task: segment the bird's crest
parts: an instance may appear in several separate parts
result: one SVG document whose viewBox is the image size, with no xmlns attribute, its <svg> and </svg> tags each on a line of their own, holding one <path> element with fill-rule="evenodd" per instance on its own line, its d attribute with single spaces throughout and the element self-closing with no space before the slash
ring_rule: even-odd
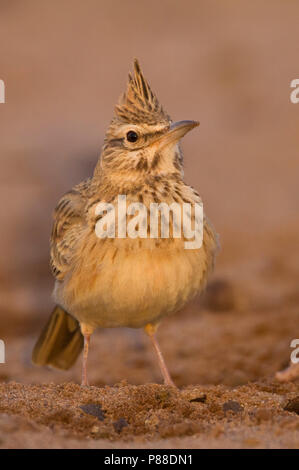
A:
<svg viewBox="0 0 299 470">
<path fill-rule="evenodd" d="M 134 60 L 134 75 L 129 74 L 129 80 L 126 93 L 124 93 L 115 109 L 116 119 L 126 123 L 132 123 L 139 124 L 137 123 L 155 124 L 163 122 L 169 123 L 172 119 L 164 111 L 157 98 L 152 91 L 141 70 L 137 59 Z"/>
</svg>

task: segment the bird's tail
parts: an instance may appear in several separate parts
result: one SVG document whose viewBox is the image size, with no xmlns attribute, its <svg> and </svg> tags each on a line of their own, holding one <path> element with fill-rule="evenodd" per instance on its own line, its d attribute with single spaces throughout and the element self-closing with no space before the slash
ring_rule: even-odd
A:
<svg viewBox="0 0 299 470">
<path fill-rule="evenodd" d="M 34 364 L 42 366 L 46 365 L 61 369 L 69 369 L 75 362 L 83 348 L 84 343 L 83 338 L 78 321 L 66 312 L 60 307 L 60 306 L 56 306 L 53 311 L 33 350 L 32 356 L 32 360 Z"/>
</svg>

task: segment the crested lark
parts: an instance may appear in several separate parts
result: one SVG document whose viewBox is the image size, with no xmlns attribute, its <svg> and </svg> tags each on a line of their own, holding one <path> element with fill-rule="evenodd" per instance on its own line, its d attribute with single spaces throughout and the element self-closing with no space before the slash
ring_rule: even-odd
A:
<svg viewBox="0 0 299 470">
<path fill-rule="evenodd" d="M 204 288 L 208 275 L 212 268 L 217 247 L 217 236 L 207 218 L 203 216 L 203 242 L 200 248 L 186 249 L 184 245 L 185 237 L 175 238 L 172 232 L 168 238 L 162 238 L 160 229 L 158 238 L 108 238 L 98 238 L 95 229 L 99 218 L 96 208 L 101 201 L 117 205 L 118 195 L 126 195 L 127 203 L 140 202 L 148 209 L 151 203 L 189 203 L 193 205 L 201 202 L 198 192 L 183 182 L 183 160 L 178 141 L 199 123 L 192 121 L 181 121 L 174 124 L 163 109 L 144 77 L 137 61 L 134 62 L 134 76 L 129 75 L 129 82 L 126 92 L 115 109 L 115 115 L 107 131 L 101 156 L 92 177 L 79 184 L 63 196 L 56 207 L 51 242 L 51 267 L 55 279 L 54 298 L 57 305 L 33 350 L 33 362 L 39 365 L 48 365 L 63 369 L 70 368 L 83 348 L 82 384 L 87 385 L 87 360 L 90 336 L 97 327 L 121 327 L 144 328 L 153 343 L 165 383 L 173 386 L 155 335 L 156 329 L 162 318 L 179 310 L 198 292 Z"/>
</svg>

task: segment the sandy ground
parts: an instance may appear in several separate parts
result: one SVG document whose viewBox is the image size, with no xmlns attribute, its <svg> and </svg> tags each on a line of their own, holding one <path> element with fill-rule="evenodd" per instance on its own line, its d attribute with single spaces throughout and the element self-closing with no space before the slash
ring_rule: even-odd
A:
<svg viewBox="0 0 299 470">
<path fill-rule="evenodd" d="M 289 344 L 298 324 L 298 296 L 295 273 L 288 262 L 285 267 L 276 266 L 277 272 L 273 278 L 273 267 L 262 265 L 252 268 L 255 273 L 253 284 L 240 278 L 237 282 L 216 278 L 210 284 L 205 296 L 174 317 L 164 321 L 159 332 L 159 338 L 174 380 L 179 388 L 175 390 L 158 384 L 161 379 L 154 355 L 146 337 L 138 330 L 121 329 L 100 331 L 94 335 L 90 354 L 89 375 L 91 386 L 85 389 L 80 386 L 80 361 L 71 371 L 63 372 L 33 367 L 29 360 L 35 334 L 13 337 L 7 341 L 7 364 L 1 365 L 0 406 L 0 446 L 4 448 L 27 447 L 74 448 L 189 448 L 299 448 L 299 381 L 282 385 L 274 379 L 275 372 L 287 366 L 291 350 Z M 275 286 L 275 277 L 284 270 L 284 277 L 290 277 L 284 288 L 280 282 L 279 293 L 274 297 L 272 290 Z M 251 272 L 248 264 L 246 272 Z"/>
<path fill-rule="evenodd" d="M 0 337 L 6 344 L 6 364 L 0 364 L 0 444 L 2 448 L 69 447 L 294 448 L 299 448 L 298 381 L 282 385 L 275 380 L 275 372 L 289 365 L 291 340 L 299 337 L 299 288 L 298 149 L 299 106 L 290 102 L 290 81 L 298 77 L 298 3 L 273 0 L 269 9 L 269 1 L 189 0 L 184 3 L 174 0 L 144 2 L 85 0 L 20 1 L 0 0 L 0 77 L 6 84 L 6 103 L 0 105 L 0 211 L 1 229 L 0 252 Z M 89 367 L 90 389 L 80 389 L 80 361 L 68 373 L 33 367 L 30 358 L 33 345 L 52 308 L 51 293 L 53 284 L 48 265 L 48 240 L 51 227 L 51 212 L 61 194 L 91 173 L 97 160 L 114 104 L 125 86 L 127 73 L 135 56 L 139 58 L 152 87 L 173 119 L 199 119 L 202 126 L 188 135 L 182 145 L 185 157 L 185 180 L 199 190 L 208 214 L 220 235 L 221 247 L 214 273 L 205 296 L 197 299 L 183 311 L 163 322 L 158 333 L 162 349 L 178 390 L 170 390 L 159 384 L 161 379 L 153 352 L 143 332 L 128 329 L 97 331 L 92 339 Z"/>
<path fill-rule="evenodd" d="M 191 386 L 179 391 L 162 385 L 152 384 L 135 386 L 122 383 L 112 387 L 92 387 L 82 390 L 81 386 L 72 383 L 25 386 L 15 383 L 0 386 L 1 400 L 0 440 L 2 448 L 126 448 L 292 448 L 298 448 L 299 438 L 299 409 L 298 390 L 295 385 L 281 385 L 266 380 L 230 389 L 224 386 Z"/>
</svg>

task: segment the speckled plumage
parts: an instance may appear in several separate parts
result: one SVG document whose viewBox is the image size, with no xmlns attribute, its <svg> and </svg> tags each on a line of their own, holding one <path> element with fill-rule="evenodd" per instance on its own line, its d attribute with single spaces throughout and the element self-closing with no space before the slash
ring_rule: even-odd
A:
<svg viewBox="0 0 299 470">
<path fill-rule="evenodd" d="M 187 251 L 184 247 L 184 238 L 134 238 L 115 238 L 99 239 L 94 231 L 97 220 L 95 209 L 99 202 L 117 203 L 117 195 L 126 195 L 128 204 L 132 202 L 142 202 L 148 209 L 151 202 L 179 203 L 188 202 L 192 204 L 201 201 L 197 191 L 183 182 L 183 160 L 178 141 L 185 133 L 197 124 L 187 121 L 175 127 L 151 90 L 135 60 L 133 77 L 129 76 L 128 88 L 115 110 L 115 115 L 107 131 L 101 157 L 95 169 L 93 177 L 79 184 L 61 198 L 54 213 L 54 221 L 51 239 L 51 266 L 55 281 L 54 297 L 57 304 L 80 323 L 83 334 L 90 335 L 96 327 L 145 327 L 147 332 L 153 335 L 153 330 L 147 325 L 157 325 L 163 317 L 179 310 L 198 292 L 204 288 L 208 275 L 212 268 L 217 247 L 217 237 L 209 221 L 204 217 L 203 246 L 199 249 Z M 129 142 L 125 139 L 129 130 L 138 134 L 137 142 Z M 42 363 L 38 358 L 42 349 L 40 341 L 39 351 L 35 351 L 35 362 Z"/>
</svg>

